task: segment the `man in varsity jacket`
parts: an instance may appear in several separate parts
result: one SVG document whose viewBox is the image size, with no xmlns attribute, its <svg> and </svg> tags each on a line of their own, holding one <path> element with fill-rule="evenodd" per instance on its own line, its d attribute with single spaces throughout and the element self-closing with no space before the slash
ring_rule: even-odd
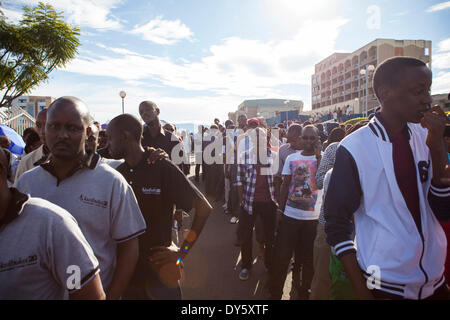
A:
<svg viewBox="0 0 450 320">
<path fill-rule="evenodd" d="M 447 242 L 438 220 L 447 222 L 450 218 L 450 185 L 446 184 L 449 172 L 444 170 L 448 162 L 444 145 L 443 134 L 447 119 L 440 108 L 430 108 L 431 101 L 430 90 L 432 79 L 432 73 L 422 61 L 406 57 L 395 57 L 385 61 L 377 67 L 373 80 L 374 91 L 381 104 L 381 111 L 376 114 L 367 125 L 345 138 L 338 148 L 334 167 L 324 205 L 327 240 L 342 263 L 358 299 L 448 299 L 448 290 L 445 286 L 443 273 Z"/>
</svg>

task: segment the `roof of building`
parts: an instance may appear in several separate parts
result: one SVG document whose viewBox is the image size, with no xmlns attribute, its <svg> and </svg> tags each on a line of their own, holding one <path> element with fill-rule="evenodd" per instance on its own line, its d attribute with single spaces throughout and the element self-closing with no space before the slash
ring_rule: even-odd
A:
<svg viewBox="0 0 450 320">
<path fill-rule="evenodd" d="M 296 106 L 303 105 L 303 102 L 299 100 L 277 99 L 256 99 L 254 100 L 246 100 L 240 104 L 240 107 L 270 107 L 275 106 L 273 107 L 286 106 Z"/>
</svg>

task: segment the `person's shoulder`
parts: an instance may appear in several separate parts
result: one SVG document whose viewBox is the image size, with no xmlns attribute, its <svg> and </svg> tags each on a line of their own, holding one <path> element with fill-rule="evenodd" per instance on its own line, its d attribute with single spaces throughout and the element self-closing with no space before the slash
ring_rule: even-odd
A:
<svg viewBox="0 0 450 320">
<path fill-rule="evenodd" d="M 288 155 L 285 161 L 286 162 L 288 162 L 299 159 L 301 156 L 301 152 L 299 151 L 297 151 L 293 153 L 289 155 Z"/>
<path fill-rule="evenodd" d="M 33 159 L 38 159 L 42 157 L 43 153 L 43 146 L 40 146 L 40 147 L 33 151 L 21 157 L 21 162 L 23 163 L 32 162 L 36 161 Z"/>
<path fill-rule="evenodd" d="M 105 162 L 104 163 L 120 172 L 122 171 L 118 169 L 120 168 L 123 170 L 124 167 L 125 169 L 124 163 L 125 163 L 123 159 L 119 160 L 113 159 L 103 158 L 103 157 L 98 160 L 103 162 Z"/>
<path fill-rule="evenodd" d="M 40 198 L 30 197 L 25 203 L 21 214 L 28 219 L 32 220 L 38 225 L 43 225 L 48 226 L 52 224 L 59 223 L 63 223 L 67 224 L 68 222 L 72 223 L 76 222 L 75 218 L 66 210 L 59 206 L 47 200 Z"/>
<path fill-rule="evenodd" d="M 368 124 L 347 135 L 340 143 L 340 145 L 342 145 L 346 147 L 351 145 L 364 143 L 374 139 L 377 138 L 372 132 L 368 125 Z"/>
<path fill-rule="evenodd" d="M 98 179 L 103 182 L 101 183 L 103 184 L 114 181 L 115 180 L 126 183 L 125 179 L 122 175 L 118 170 L 113 168 L 108 164 L 100 159 L 99 160 L 96 165 L 94 169 L 88 169 L 93 171 L 92 178 L 96 180 Z"/>
<path fill-rule="evenodd" d="M 22 173 L 20 177 L 19 176 L 19 180 L 24 179 L 35 179 L 39 176 L 43 174 L 45 170 L 40 166 L 36 166 Z"/>
</svg>

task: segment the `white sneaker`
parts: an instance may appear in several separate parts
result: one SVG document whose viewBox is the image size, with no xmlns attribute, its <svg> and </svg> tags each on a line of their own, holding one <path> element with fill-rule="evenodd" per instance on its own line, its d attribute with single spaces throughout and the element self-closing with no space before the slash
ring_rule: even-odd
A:
<svg viewBox="0 0 450 320">
<path fill-rule="evenodd" d="M 230 221 L 231 224 L 235 224 L 238 223 L 239 219 L 236 217 L 232 217 Z"/>
<path fill-rule="evenodd" d="M 243 268 L 240 273 L 239 275 L 239 279 L 243 281 L 245 281 L 249 279 L 249 270 L 245 268 Z"/>
</svg>

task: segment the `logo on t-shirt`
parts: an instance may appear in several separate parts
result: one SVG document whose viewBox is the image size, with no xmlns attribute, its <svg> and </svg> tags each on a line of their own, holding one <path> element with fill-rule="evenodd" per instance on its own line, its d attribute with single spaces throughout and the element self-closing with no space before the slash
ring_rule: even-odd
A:
<svg viewBox="0 0 450 320">
<path fill-rule="evenodd" d="M 290 162 L 290 167 L 292 175 L 287 204 L 290 207 L 306 211 L 314 211 L 318 191 L 315 182 L 315 174 L 317 170 L 317 161 L 313 160 L 295 160 Z"/>
<path fill-rule="evenodd" d="M 10 271 L 18 268 L 22 268 L 28 266 L 34 265 L 38 263 L 38 260 L 37 255 L 30 255 L 29 257 L 23 258 L 12 259 L 7 262 L 0 262 L 0 272 Z"/>
<path fill-rule="evenodd" d="M 88 197 L 81 194 L 80 197 L 80 201 L 81 201 L 87 204 L 96 206 L 98 207 L 107 208 L 108 204 L 108 201 L 100 200 L 96 199 L 92 197 Z"/>
<path fill-rule="evenodd" d="M 142 187 L 142 193 L 148 195 L 160 195 L 161 193 L 161 189 L 157 188 L 148 188 Z"/>
</svg>

